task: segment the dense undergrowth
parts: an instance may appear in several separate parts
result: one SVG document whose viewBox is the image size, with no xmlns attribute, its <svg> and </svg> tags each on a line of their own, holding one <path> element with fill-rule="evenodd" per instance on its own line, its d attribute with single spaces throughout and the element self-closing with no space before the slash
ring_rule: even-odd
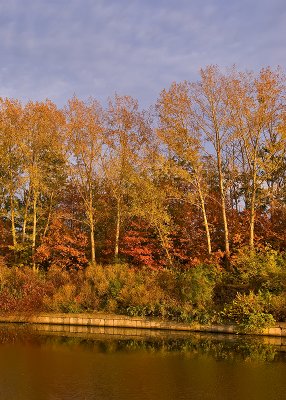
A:
<svg viewBox="0 0 286 400">
<path fill-rule="evenodd" d="M 230 266 L 226 269 L 218 264 L 201 264 L 186 270 L 175 269 L 153 270 L 146 268 L 139 269 L 125 264 L 116 264 L 105 266 L 96 265 L 80 270 L 64 270 L 53 266 L 47 271 L 34 272 L 30 267 L 24 266 L 7 267 L 2 261 L 0 267 L 0 313 L 16 312 L 35 313 L 43 311 L 60 312 L 86 312 L 101 311 L 136 316 L 147 316 L 186 322 L 217 323 L 237 323 L 245 330 L 257 330 L 270 325 L 277 321 L 286 321 L 286 259 L 284 255 L 275 251 L 257 252 L 241 251 L 232 258 Z"/>
</svg>

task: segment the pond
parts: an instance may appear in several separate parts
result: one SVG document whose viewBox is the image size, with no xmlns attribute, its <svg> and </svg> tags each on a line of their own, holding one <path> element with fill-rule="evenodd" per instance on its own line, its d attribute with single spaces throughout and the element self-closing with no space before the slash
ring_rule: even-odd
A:
<svg viewBox="0 0 286 400">
<path fill-rule="evenodd" d="M 122 335 L 113 330 L 111 334 L 100 334 L 41 331 L 39 327 L 19 325 L 2 325 L 0 327 L 0 400 L 61 400 L 70 399 L 97 400 L 130 399 L 143 400 L 217 399 L 248 400 L 267 399 L 277 400 L 286 398 L 286 354 L 282 345 L 265 343 L 265 338 L 250 338 L 226 335 L 189 334 L 172 336 L 167 333 L 142 332 Z"/>
</svg>

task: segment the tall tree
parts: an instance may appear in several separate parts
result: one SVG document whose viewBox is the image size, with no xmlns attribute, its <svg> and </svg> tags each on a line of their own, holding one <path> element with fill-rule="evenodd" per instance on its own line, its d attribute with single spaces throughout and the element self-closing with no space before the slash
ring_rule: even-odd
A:
<svg viewBox="0 0 286 400">
<path fill-rule="evenodd" d="M 273 178 L 280 168 L 278 164 L 283 160 L 283 155 L 285 140 L 279 129 L 285 112 L 285 79 L 283 75 L 280 71 L 273 71 L 270 68 L 262 69 L 257 77 L 250 73 L 235 73 L 228 87 L 228 97 L 231 104 L 231 117 L 230 122 L 235 132 L 237 139 L 240 144 L 240 157 L 244 179 L 245 204 L 247 209 L 249 209 L 249 244 L 250 248 L 254 249 L 255 227 L 256 213 L 258 208 L 265 202 L 261 197 L 269 197 L 273 198 L 274 185 Z M 266 185 L 268 186 L 265 194 Z"/>
<path fill-rule="evenodd" d="M 8 202 L 6 210 L 4 212 L 5 216 L 9 218 L 11 222 L 11 229 L 12 241 L 14 250 L 17 250 L 18 241 L 16 225 L 17 225 L 18 203 L 18 192 L 22 182 L 23 164 L 20 150 L 20 146 L 22 138 L 22 131 L 21 126 L 23 113 L 21 104 L 17 100 L 9 99 L 0 99 L 0 139 L 1 165 L 0 180 L 4 198 L 4 204 L 6 203 L 5 198 L 7 197 Z"/>
<path fill-rule="evenodd" d="M 221 212 L 224 230 L 224 245 L 227 258 L 230 251 L 229 231 L 227 213 L 227 204 L 224 169 L 224 153 L 226 146 L 231 139 L 231 133 L 228 122 L 229 111 L 227 98 L 225 94 L 225 90 L 227 79 L 216 66 L 210 66 L 201 70 L 201 80 L 192 85 L 192 100 L 193 116 L 195 123 L 203 137 L 213 146 L 217 169 L 221 208 Z"/>
<path fill-rule="evenodd" d="M 130 96 L 121 96 L 115 95 L 114 98 L 109 100 L 107 115 L 107 136 L 108 150 L 105 157 L 104 168 L 106 181 L 110 191 L 115 201 L 115 227 L 114 256 L 117 260 L 119 253 L 119 249 L 121 225 L 126 214 L 127 208 L 127 198 L 130 197 L 130 189 L 138 170 L 137 166 L 144 147 L 148 138 L 149 127 L 148 122 L 143 113 L 139 109 L 138 101 Z"/>
<path fill-rule="evenodd" d="M 212 253 L 211 238 L 205 203 L 205 197 L 206 195 L 203 170 L 204 170 L 202 155 L 202 148 L 200 126 L 196 125 L 196 120 L 193 116 L 192 102 L 190 91 L 190 84 L 186 82 L 181 83 L 173 83 L 168 91 L 163 90 L 157 103 L 157 108 L 159 116 L 159 126 L 158 133 L 159 137 L 167 148 L 167 154 L 170 160 L 172 166 L 171 170 L 174 174 L 190 184 L 192 189 L 195 191 L 199 201 L 199 206 L 202 212 L 207 244 L 208 253 Z M 193 192 L 188 194 L 192 196 Z"/>
<path fill-rule="evenodd" d="M 96 100 L 91 99 L 87 102 L 82 101 L 74 96 L 69 102 L 66 109 L 67 125 L 67 141 L 70 155 L 71 173 L 71 178 L 75 185 L 75 189 L 79 192 L 82 202 L 85 215 L 84 221 L 89 226 L 91 254 L 91 262 L 95 263 L 96 259 L 95 238 L 96 206 L 96 197 L 97 191 L 102 175 L 103 134 L 104 130 L 104 114 L 101 106 Z"/>
<path fill-rule="evenodd" d="M 25 242 L 26 238 L 27 225 L 29 222 L 31 234 L 30 238 L 32 258 L 34 256 L 36 248 L 38 236 L 38 222 L 40 215 L 40 211 L 43 213 L 42 207 L 44 198 L 50 198 L 53 191 L 58 186 L 59 182 L 55 182 L 59 173 L 61 173 L 65 162 L 63 155 L 63 135 L 62 137 L 64 121 L 63 115 L 51 101 L 48 100 L 44 102 L 29 102 L 25 107 L 23 113 L 23 139 L 21 143 L 21 148 L 24 172 L 23 173 L 24 183 L 23 188 L 25 205 L 23 219 L 23 238 Z M 36 269 L 35 261 L 32 268 Z M 50 204 L 44 204 L 49 208 Z"/>
</svg>

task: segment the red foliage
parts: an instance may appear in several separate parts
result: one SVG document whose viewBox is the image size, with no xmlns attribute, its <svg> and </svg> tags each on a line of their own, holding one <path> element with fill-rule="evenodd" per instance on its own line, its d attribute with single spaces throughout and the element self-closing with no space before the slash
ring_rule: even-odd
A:
<svg viewBox="0 0 286 400">
<path fill-rule="evenodd" d="M 198 208 L 187 203 L 178 203 L 173 205 L 172 210 L 172 214 L 175 228 L 173 230 L 171 236 L 173 248 L 171 252 L 176 264 L 180 264 L 185 267 L 197 264 L 198 260 L 203 261 L 207 256 L 207 244 L 206 237 L 202 222 L 202 216 L 199 211 Z"/>
<path fill-rule="evenodd" d="M 59 215 L 52 222 L 48 234 L 44 239 L 41 245 L 37 249 L 35 256 L 35 262 L 46 268 L 53 266 L 57 266 L 63 269 L 80 269 L 88 265 L 88 261 L 85 252 L 88 241 L 86 234 L 73 226 L 72 230 Z"/>
<path fill-rule="evenodd" d="M 53 286 L 38 274 L 34 272 L 29 268 L 12 268 L 9 272 L 7 280 L 3 289 L 0 294 L 0 308 L 1 312 L 32 312 L 43 311 L 45 307 L 44 304 L 44 297 L 50 295 L 53 291 Z"/>
<path fill-rule="evenodd" d="M 156 235 L 143 221 L 138 220 L 134 220 L 130 222 L 129 227 L 122 239 L 120 254 L 126 257 L 128 261 L 135 265 L 143 265 L 151 267 L 159 267 L 166 264 L 166 260 L 164 256 L 164 252 L 161 247 Z"/>
</svg>

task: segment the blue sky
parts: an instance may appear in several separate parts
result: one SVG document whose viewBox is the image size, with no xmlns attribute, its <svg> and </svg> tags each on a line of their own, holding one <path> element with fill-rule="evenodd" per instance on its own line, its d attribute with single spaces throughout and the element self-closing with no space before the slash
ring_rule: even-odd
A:
<svg viewBox="0 0 286 400">
<path fill-rule="evenodd" d="M 235 64 L 241 69 L 257 70 L 264 66 L 280 66 L 285 70 L 286 60 L 286 0 L 106 0 L 0 0 L 0 96 L 17 98 L 24 101 L 29 99 L 38 100 L 49 98 L 61 106 L 74 94 L 84 99 L 92 96 L 103 102 L 115 92 L 121 95 L 127 94 L 136 97 L 144 107 L 154 103 L 161 90 L 168 87 L 174 81 L 188 80 L 192 81 L 198 79 L 198 72 L 200 68 L 210 64 L 217 64 L 223 67 Z"/>
</svg>

